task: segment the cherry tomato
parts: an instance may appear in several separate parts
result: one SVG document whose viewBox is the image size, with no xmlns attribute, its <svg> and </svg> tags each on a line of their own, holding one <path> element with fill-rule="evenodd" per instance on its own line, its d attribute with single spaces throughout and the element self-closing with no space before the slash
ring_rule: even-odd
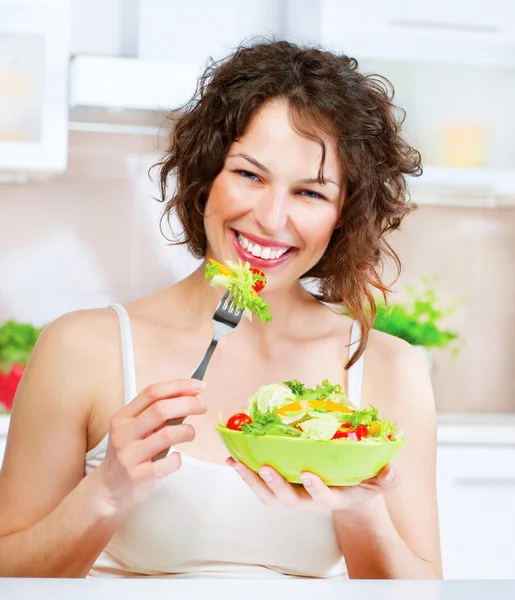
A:
<svg viewBox="0 0 515 600">
<path fill-rule="evenodd" d="M 356 428 L 349 430 L 338 430 L 334 435 L 332 439 L 344 438 L 348 438 L 348 439 L 360 441 L 362 438 L 367 436 L 369 432 L 367 426 L 361 425 Z"/>
<path fill-rule="evenodd" d="M 249 416 L 244 413 L 237 413 L 229 418 L 226 425 L 227 428 L 233 430 L 241 430 L 244 424 L 249 424 L 253 421 Z"/>
<path fill-rule="evenodd" d="M 253 267 L 250 270 L 252 273 L 260 276 L 264 278 L 264 281 L 260 280 L 257 280 L 254 284 L 253 288 L 256 293 L 259 293 L 265 287 L 266 283 L 266 276 L 260 269 Z"/>
<path fill-rule="evenodd" d="M 359 442 L 363 436 L 364 437 L 368 436 L 369 432 L 368 427 L 364 425 L 360 425 L 355 429 L 358 439 Z"/>
</svg>

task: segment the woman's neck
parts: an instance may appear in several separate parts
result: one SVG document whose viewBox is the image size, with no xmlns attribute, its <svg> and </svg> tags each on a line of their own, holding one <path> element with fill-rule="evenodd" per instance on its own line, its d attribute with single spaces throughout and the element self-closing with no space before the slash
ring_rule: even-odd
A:
<svg viewBox="0 0 515 600">
<path fill-rule="evenodd" d="M 243 322 L 239 326 L 239 330 L 245 330 L 245 334 L 258 343 L 266 345 L 273 343 L 279 338 L 284 338 L 289 331 L 295 331 L 304 326 L 307 317 L 314 304 L 318 302 L 312 295 L 301 286 L 299 282 L 295 282 L 291 287 L 269 292 L 264 291 L 259 294 L 270 306 L 272 321 L 264 323 L 254 314 L 251 322 L 244 318 Z M 204 265 L 202 265 L 179 284 L 181 295 L 187 304 L 199 323 L 207 322 L 212 316 L 223 293 L 222 289 L 210 286 L 204 277 Z"/>
</svg>

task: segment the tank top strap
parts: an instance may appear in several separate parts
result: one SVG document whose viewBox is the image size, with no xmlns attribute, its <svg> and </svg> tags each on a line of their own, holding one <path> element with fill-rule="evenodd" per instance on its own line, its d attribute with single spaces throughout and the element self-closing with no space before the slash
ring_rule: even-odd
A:
<svg viewBox="0 0 515 600">
<path fill-rule="evenodd" d="M 134 351 L 130 318 L 127 311 L 123 305 L 119 304 L 113 304 L 108 307 L 112 309 L 117 313 L 119 322 L 120 330 L 121 345 L 124 386 L 124 403 L 127 404 L 137 395 L 136 378 L 134 355 Z"/>
<path fill-rule="evenodd" d="M 361 405 L 361 401 L 363 380 L 364 354 L 362 354 L 357 361 L 348 369 L 348 397 L 352 404 L 359 408 Z M 357 349 L 361 337 L 361 333 L 359 323 L 354 320 L 351 329 L 351 335 L 349 353 L 349 359 L 353 356 Z"/>
</svg>

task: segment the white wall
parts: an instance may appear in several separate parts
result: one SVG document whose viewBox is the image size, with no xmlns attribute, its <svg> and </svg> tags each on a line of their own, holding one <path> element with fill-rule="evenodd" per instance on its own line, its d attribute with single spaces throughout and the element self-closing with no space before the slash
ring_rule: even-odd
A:
<svg viewBox="0 0 515 600">
<path fill-rule="evenodd" d="M 68 311 L 83 308 L 104 306 L 115 301 L 125 301 L 167 286 L 191 271 L 197 263 L 181 248 L 170 248 L 158 229 L 162 205 L 153 199 L 157 194 L 157 188 L 148 180 L 147 171 L 159 156 L 152 151 L 153 140 L 148 138 L 72 132 L 70 143 L 70 167 L 63 176 L 42 183 L 0 186 L 0 322 L 10 318 L 42 324 Z"/>
</svg>

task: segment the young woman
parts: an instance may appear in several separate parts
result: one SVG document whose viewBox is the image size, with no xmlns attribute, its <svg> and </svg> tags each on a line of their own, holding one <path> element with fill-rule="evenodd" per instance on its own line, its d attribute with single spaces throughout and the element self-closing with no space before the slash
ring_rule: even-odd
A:
<svg viewBox="0 0 515 600">
<path fill-rule="evenodd" d="M 161 184 L 166 216 L 177 213 L 184 230 L 184 241 L 195 255 L 219 261 L 245 259 L 267 272 L 267 285 L 261 296 L 272 306 L 273 322 L 244 321 L 219 343 L 202 384 L 188 379 L 212 337 L 212 315 L 222 293 L 205 283 L 202 267 L 181 282 L 128 304 L 67 314 L 50 324 L 41 335 L 16 397 L 0 484 L 0 576 L 87 576 L 269 577 L 438 578 L 441 572 L 435 486 L 435 411 L 429 375 L 420 356 L 406 342 L 369 329 L 374 288 L 387 291 L 380 278 L 383 255 L 392 253 L 385 238 L 410 210 L 404 177 L 420 172 L 420 155 L 403 141 L 387 85 L 380 78 L 361 75 L 353 58 L 282 42 L 267 42 L 239 48 L 230 58 L 207 69 L 196 97 L 177 117 L 169 149 L 161 165 Z M 352 488 L 327 488 L 315 474 L 304 473 L 304 485 L 290 485 L 269 467 L 256 474 L 230 459 L 214 428 L 219 410 L 226 415 L 241 411 L 260 384 L 298 379 L 311 386 L 325 379 L 342 384 L 356 405 L 372 405 L 404 431 L 410 443 L 396 461 L 374 479 Z M 300 281 L 308 276 L 318 279 L 324 304 L 305 290 Z M 167 420 L 186 416 L 182 426 L 162 427 Z M 151 458 L 169 446 L 176 450 L 160 461 Z M 169 176 L 175 174 L 177 187 L 171 190 Z"/>
</svg>

